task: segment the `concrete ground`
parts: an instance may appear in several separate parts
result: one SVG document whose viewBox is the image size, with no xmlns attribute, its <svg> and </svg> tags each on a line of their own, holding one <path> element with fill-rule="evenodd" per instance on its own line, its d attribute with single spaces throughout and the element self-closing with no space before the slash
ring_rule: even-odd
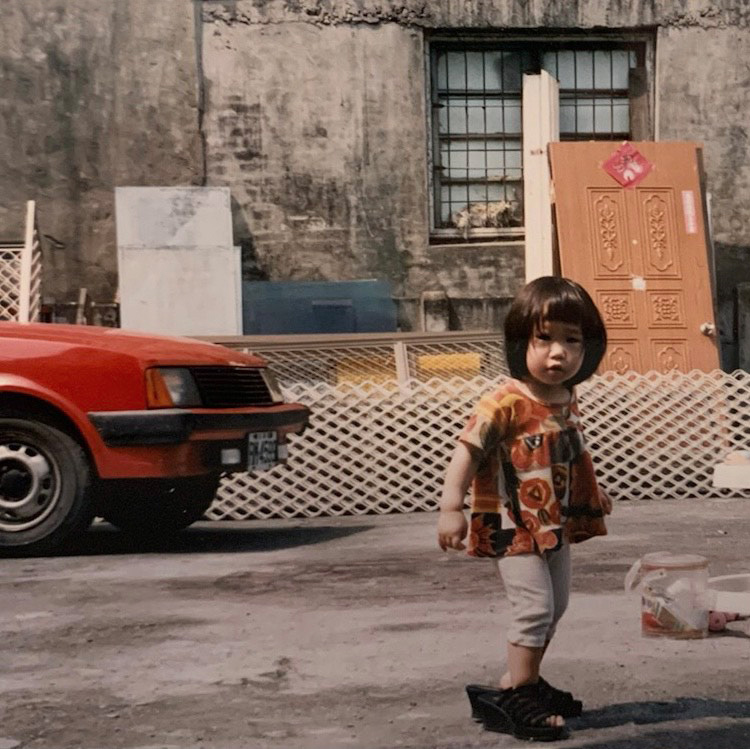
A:
<svg viewBox="0 0 750 749">
<path fill-rule="evenodd" d="M 94 529 L 70 555 L 0 562 L 0 647 L 2 651 L 0 749 L 157 749 L 230 749 L 433 748 L 516 747 L 524 744 L 501 734 L 487 733 L 471 721 L 463 687 L 468 682 L 492 682 L 500 672 L 507 607 L 491 563 L 438 551 L 434 536 L 435 514 L 417 514 L 308 520 L 201 523 L 172 544 L 135 548 L 105 524 Z M 648 551 L 687 550 L 709 557 L 712 575 L 749 571 L 750 501 L 735 499 L 616 503 L 609 536 L 574 547 L 574 596 L 546 661 L 546 678 L 584 699 L 585 716 L 569 722 L 574 734 L 563 746 L 605 749 L 713 749 L 750 747 L 750 621 L 735 622 L 725 634 L 690 641 L 641 637 L 638 599 L 623 592 L 623 577 L 633 561 Z"/>
</svg>

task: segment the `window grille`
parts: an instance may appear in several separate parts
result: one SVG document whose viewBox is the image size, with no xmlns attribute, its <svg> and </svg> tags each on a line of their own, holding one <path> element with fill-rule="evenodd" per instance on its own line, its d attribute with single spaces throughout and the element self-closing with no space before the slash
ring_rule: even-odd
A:
<svg viewBox="0 0 750 749">
<path fill-rule="evenodd" d="M 559 81 L 560 133 L 561 140 L 623 140 L 630 138 L 629 109 L 629 71 L 636 66 L 636 55 L 633 50 L 621 49 L 566 49 L 542 53 L 542 68 Z"/>
<path fill-rule="evenodd" d="M 559 80 L 560 102 L 560 132 L 562 140 L 621 140 L 630 138 L 629 85 L 630 69 L 643 64 L 644 45 L 623 43 L 575 44 L 462 44 L 455 42 L 437 42 L 432 45 L 432 82 L 434 197 L 434 234 L 443 237 L 483 237 L 521 234 L 523 221 L 522 96 L 523 74 L 545 70 Z"/>
</svg>

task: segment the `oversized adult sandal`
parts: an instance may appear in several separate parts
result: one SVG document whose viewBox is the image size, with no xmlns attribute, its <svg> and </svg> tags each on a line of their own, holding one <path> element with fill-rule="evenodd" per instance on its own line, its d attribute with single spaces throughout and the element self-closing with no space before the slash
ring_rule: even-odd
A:
<svg viewBox="0 0 750 749">
<path fill-rule="evenodd" d="M 567 738 L 569 734 L 565 726 L 549 725 L 548 721 L 554 715 L 539 698 L 538 684 L 527 684 L 518 687 L 501 690 L 497 696 L 491 697 L 480 695 L 477 699 L 477 711 L 482 721 L 485 730 L 509 734 L 518 739 L 544 741 L 553 741 Z"/>
<path fill-rule="evenodd" d="M 583 707 L 582 701 L 577 699 L 569 692 L 556 688 L 540 676 L 537 685 L 540 699 L 554 714 L 567 718 L 579 717 L 582 713 Z M 480 719 L 476 706 L 479 696 L 496 697 L 504 690 L 495 687 L 470 683 L 466 688 L 467 695 L 470 701 L 472 710 L 472 718 L 479 723 Z"/>
</svg>

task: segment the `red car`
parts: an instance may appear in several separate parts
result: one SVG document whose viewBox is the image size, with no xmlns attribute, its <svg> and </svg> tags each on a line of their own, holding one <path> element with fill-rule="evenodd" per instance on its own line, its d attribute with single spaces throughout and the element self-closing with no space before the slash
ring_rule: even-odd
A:
<svg viewBox="0 0 750 749">
<path fill-rule="evenodd" d="M 213 501 L 222 473 L 264 470 L 286 458 L 287 435 L 302 433 L 309 420 L 309 409 L 297 403 L 285 403 L 274 378 L 261 359 L 209 343 L 85 326 L 0 323 L 0 555 L 46 553 L 87 528 L 94 516 L 100 516 L 126 531 L 145 534 L 169 533 L 186 527 L 201 517 Z"/>
</svg>

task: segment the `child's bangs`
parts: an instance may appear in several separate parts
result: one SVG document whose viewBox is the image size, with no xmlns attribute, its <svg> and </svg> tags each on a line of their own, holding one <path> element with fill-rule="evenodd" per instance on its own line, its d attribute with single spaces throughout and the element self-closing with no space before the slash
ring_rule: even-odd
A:
<svg viewBox="0 0 750 749">
<path fill-rule="evenodd" d="M 585 311 L 580 299 L 571 295 L 566 294 L 547 300 L 537 319 L 542 320 L 580 325 L 584 324 Z"/>
</svg>

